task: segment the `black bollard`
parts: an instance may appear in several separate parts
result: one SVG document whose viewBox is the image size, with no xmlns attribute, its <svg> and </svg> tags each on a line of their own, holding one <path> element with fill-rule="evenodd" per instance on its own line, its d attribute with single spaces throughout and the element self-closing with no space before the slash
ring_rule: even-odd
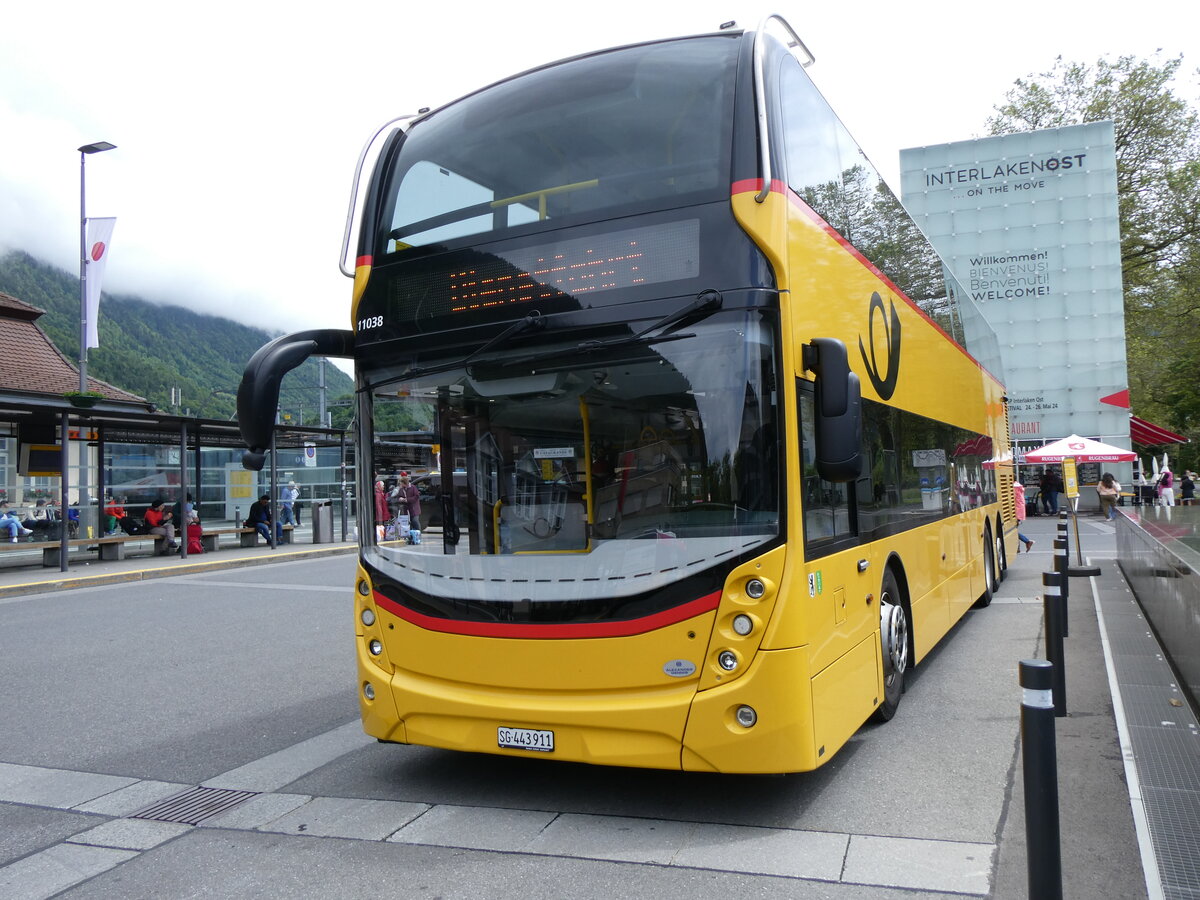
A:
<svg viewBox="0 0 1200 900">
<path fill-rule="evenodd" d="M 1069 616 L 1068 612 L 1070 588 L 1068 573 L 1070 565 L 1068 541 L 1062 532 L 1065 528 L 1065 522 L 1060 528 L 1060 536 L 1053 542 L 1054 552 L 1054 571 L 1063 576 L 1060 583 L 1060 591 L 1062 598 L 1062 616 L 1061 621 L 1063 638 L 1069 637 Z"/>
<path fill-rule="evenodd" d="M 1066 717 L 1065 680 L 1065 663 L 1062 625 L 1064 601 L 1060 587 L 1067 577 L 1056 572 L 1043 572 L 1044 627 L 1047 659 L 1053 666 L 1053 674 L 1052 683 L 1054 716 L 1059 717 Z"/>
<path fill-rule="evenodd" d="M 1056 757 L 1055 719 L 1051 697 L 1051 687 L 1056 667 L 1046 660 L 1022 660 L 1019 664 L 1019 680 L 1022 691 L 1021 715 L 1020 724 L 1024 786 L 1028 886 L 1030 900 L 1062 900 L 1060 817 Z"/>
</svg>

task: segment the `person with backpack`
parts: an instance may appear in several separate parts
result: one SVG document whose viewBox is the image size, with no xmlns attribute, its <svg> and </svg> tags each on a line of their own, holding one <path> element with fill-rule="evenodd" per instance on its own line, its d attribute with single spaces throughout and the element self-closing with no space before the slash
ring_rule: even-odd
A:
<svg viewBox="0 0 1200 900">
<path fill-rule="evenodd" d="M 1164 467 L 1159 479 L 1159 498 L 1161 506 L 1171 507 L 1175 506 L 1174 485 L 1174 479 L 1170 468 Z"/>
</svg>

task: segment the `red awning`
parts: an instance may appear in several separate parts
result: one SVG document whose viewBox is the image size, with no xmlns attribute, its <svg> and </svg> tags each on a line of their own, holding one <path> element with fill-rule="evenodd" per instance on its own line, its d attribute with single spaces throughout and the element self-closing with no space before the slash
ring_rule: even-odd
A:
<svg viewBox="0 0 1200 900">
<path fill-rule="evenodd" d="M 1131 414 L 1130 419 L 1130 434 L 1133 442 L 1146 446 L 1155 446 L 1178 443 L 1188 443 L 1189 439 Z"/>
</svg>

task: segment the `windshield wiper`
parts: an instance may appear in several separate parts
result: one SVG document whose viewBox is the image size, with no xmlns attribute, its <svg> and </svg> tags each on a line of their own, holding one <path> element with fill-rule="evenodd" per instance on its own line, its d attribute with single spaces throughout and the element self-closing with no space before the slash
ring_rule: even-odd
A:
<svg viewBox="0 0 1200 900">
<path fill-rule="evenodd" d="M 722 305 L 722 295 L 716 290 L 705 290 L 686 306 L 663 317 L 633 335 L 617 338 L 584 340 L 571 347 L 562 347 L 514 358 L 495 360 L 490 359 L 482 362 L 504 369 L 535 364 L 542 364 L 550 360 L 638 346 L 647 346 L 696 337 L 694 333 L 681 333 L 655 334 L 694 316 L 698 321 L 716 312 Z"/>
<path fill-rule="evenodd" d="M 489 350 L 504 344 L 509 338 L 525 331 L 544 328 L 546 323 L 539 312 L 535 310 L 523 318 L 515 322 L 462 359 L 433 366 L 422 367 L 418 366 L 411 367 L 400 376 L 400 380 L 452 370 L 458 368 L 464 368 L 475 358 Z"/>
<path fill-rule="evenodd" d="M 722 296 L 718 291 L 709 289 L 702 292 L 688 305 L 665 316 L 632 336 L 607 340 L 592 340 L 580 342 L 575 349 L 581 351 L 649 342 L 645 337 L 651 333 L 664 330 L 698 313 L 705 313 L 698 318 L 703 319 L 716 312 L 722 306 Z M 672 340 L 695 335 L 680 335 L 678 336 L 665 336 L 652 341 Z"/>
</svg>

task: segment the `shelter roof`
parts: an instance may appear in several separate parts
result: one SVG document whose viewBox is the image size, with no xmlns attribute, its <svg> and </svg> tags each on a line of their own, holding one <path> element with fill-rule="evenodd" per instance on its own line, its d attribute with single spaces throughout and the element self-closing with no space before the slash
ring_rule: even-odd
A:
<svg viewBox="0 0 1200 900">
<path fill-rule="evenodd" d="M 46 311 L 0 291 L 0 437 L 15 436 L 21 424 L 32 423 L 43 427 L 59 427 L 63 413 L 67 414 L 69 429 L 83 435 L 103 436 L 105 443 L 176 444 L 185 439 L 190 446 L 245 448 L 236 422 L 160 413 L 151 401 L 89 376 L 88 390 L 101 395 L 90 407 L 82 408 L 66 395 L 79 390 L 79 372 L 46 335 L 36 321 Z M 307 442 L 327 446 L 341 442 L 344 432 L 334 429 L 276 426 L 275 439 L 277 448 L 302 448 Z"/>
</svg>

